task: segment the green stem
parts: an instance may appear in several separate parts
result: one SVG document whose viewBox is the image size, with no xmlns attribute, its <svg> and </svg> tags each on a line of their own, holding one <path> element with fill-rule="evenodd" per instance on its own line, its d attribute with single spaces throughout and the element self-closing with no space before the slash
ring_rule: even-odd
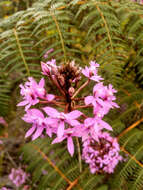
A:
<svg viewBox="0 0 143 190">
<path fill-rule="evenodd" d="M 82 172 L 82 166 L 81 153 L 79 141 L 77 137 L 76 136 L 76 141 L 77 145 L 78 153 L 79 167 L 80 173 Z"/>
<path fill-rule="evenodd" d="M 63 51 L 64 55 L 64 60 L 66 64 L 67 59 L 66 58 L 66 52 L 64 42 L 60 28 L 58 23 L 56 17 L 52 11 L 51 14 L 51 15 L 56 25 L 60 38 Z"/>
<path fill-rule="evenodd" d="M 74 98 L 83 88 L 89 84 L 90 80 L 89 78 L 81 87 L 77 90 L 71 98 L 71 99 L 75 99 Z"/>
<path fill-rule="evenodd" d="M 21 45 L 19 40 L 18 35 L 16 31 L 16 29 L 13 29 L 16 40 L 20 54 L 22 58 L 24 64 L 27 72 L 27 75 L 30 76 L 30 72 L 28 66 L 28 64 L 27 64 L 22 50 Z"/>
</svg>

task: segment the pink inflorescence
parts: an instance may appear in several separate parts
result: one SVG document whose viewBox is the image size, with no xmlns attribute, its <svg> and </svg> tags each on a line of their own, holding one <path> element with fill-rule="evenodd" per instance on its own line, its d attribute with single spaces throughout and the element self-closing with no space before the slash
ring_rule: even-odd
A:
<svg viewBox="0 0 143 190">
<path fill-rule="evenodd" d="M 94 139 L 94 136 L 89 138 L 84 141 L 83 146 L 83 152 L 82 156 L 85 161 L 85 162 L 89 164 L 91 173 L 99 172 L 104 173 L 102 172 L 109 173 L 113 173 L 115 168 L 118 163 L 118 162 L 122 160 L 122 156 L 119 155 L 119 151 L 120 151 L 119 145 L 116 139 L 110 136 L 109 133 L 105 132 L 102 132 L 98 133 L 98 141 Z"/>
<path fill-rule="evenodd" d="M 117 92 L 110 83 L 107 87 L 103 83 L 103 78 L 98 75 L 99 64 L 94 61 L 90 61 L 90 66 L 83 68 L 75 66 L 74 61 L 58 66 L 56 64 L 56 60 L 52 59 L 51 61 L 43 62 L 41 64 L 42 70 L 42 74 L 46 76 L 56 87 L 61 95 L 48 94 L 45 88 L 45 80 L 42 78 L 38 84 L 31 76 L 25 85 L 20 85 L 21 90 L 20 92 L 23 97 L 23 101 L 18 104 L 18 106 L 25 106 L 26 113 L 22 119 L 26 122 L 32 124 L 32 127 L 27 132 L 25 137 L 32 136 L 32 141 L 40 137 L 48 135 L 50 138 L 54 137 L 52 144 L 61 142 L 65 140 L 67 141 L 67 149 L 71 156 L 73 156 L 75 148 L 74 147 L 74 138 L 81 138 L 81 142 L 83 143 L 83 153 L 82 157 L 85 162 L 89 164 L 92 173 L 103 171 L 102 172 L 112 173 L 117 164 L 122 158 L 119 154 L 120 149 L 117 140 L 109 135 L 108 131 L 112 131 L 112 127 L 108 123 L 104 121 L 104 117 L 111 109 L 120 107 L 115 102 L 116 98 L 114 94 Z M 86 87 L 91 82 L 89 81 L 95 82 L 92 95 L 76 97 L 82 89 Z M 88 117 L 83 110 L 87 108 L 91 108 L 93 112 L 91 117 Z M 82 85 L 79 83 L 83 75 L 88 80 Z M 37 104 L 42 105 L 37 108 L 30 108 Z M 82 109 L 82 112 L 77 109 Z M 57 109 L 58 106 L 61 109 Z"/>
<path fill-rule="evenodd" d="M 27 178 L 27 174 L 20 168 L 16 169 L 12 168 L 11 173 L 9 175 L 9 179 L 17 186 L 15 187 L 19 187 L 23 184 L 24 184 Z"/>
<path fill-rule="evenodd" d="M 26 111 L 33 105 L 37 105 L 35 104 L 39 103 L 40 99 L 46 100 L 50 102 L 51 101 L 54 99 L 54 95 L 48 94 L 47 95 L 46 91 L 44 87 L 45 83 L 45 80 L 42 78 L 39 83 L 39 85 L 32 77 L 28 77 L 29 81 L 26 82 L 25 85 L 20 85 L 21 90 L 20 92 L 23 97 L 24 100 L 17 105 L 18 106 L 25 106 L 25 111 Z"/>
<path fill-rule="evenodd" d="M 2 187 L 0 190 L 13 190 L 11 189 L 6 187 Z"/>
</svg>

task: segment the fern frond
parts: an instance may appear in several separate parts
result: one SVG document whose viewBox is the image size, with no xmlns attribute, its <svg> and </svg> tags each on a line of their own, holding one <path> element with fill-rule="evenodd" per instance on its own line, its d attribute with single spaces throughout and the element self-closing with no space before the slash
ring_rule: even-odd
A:
<svg viewBox="0 0 143 190">
<path fill-rule="evenodd" d="M 30 143 L 29 143 L 23 147 L 24 159 L 29 165 L 28 170 L 33 172 L 33 181 L 37 184 L 39 189 L 43 189 L 47 187 L 49 187 L 56 190 L 57 189 L 64 188 L 70 189 L 71 187 L 76 190 L 77 189 L 81 190 L 85 188 L 85 190 L 90 188 L 92 189 L 94 188 L 102 182 L 104 178 L 104 175 L 98 176 L 93 175 L 89 173 L 89 169 L 85 168 L 81 175 L 79 169 L 77 156 L 74 156 L 74 158 L 70 157 L 69 153 L 65 150 L 67 148 L 66 147 L 62 145 L 62 146 L 58 144 L 52 145 L 48 144 L 51 142 L 46 139 L 40 139 Z M 47 175 L 44 175 L 43 172 L 45 170 L 47 171 Z M 54 183 L 56 180 L 56 184 Z"/>
</svg>

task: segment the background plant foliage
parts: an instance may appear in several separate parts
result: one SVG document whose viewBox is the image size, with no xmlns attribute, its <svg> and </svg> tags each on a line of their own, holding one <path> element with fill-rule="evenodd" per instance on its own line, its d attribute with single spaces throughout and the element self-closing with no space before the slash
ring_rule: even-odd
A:
<svg viewBox="0 0 143 190">
<path fill-rule="evenodd" d="M 83 172 L 79 173 L 78 159 L 76 154 L 72 159 L 65 149 L 65 145 L 51 145 L 48 139 L 40 139 L 34 142 L 26 144 L 23 148 L 25 162 L 29 164 L 28 170 L 32 172 L 33 182 L 37 184 L 37 189 L 42 190 L 48 189 L 65 190 L 75 189 L 120 190 L 141 190 L 143 187 L 143 133 L 142 126 L 143 117 L 142 113 L 143 103 L 143 35 L 143 6 L 128 0 L 123 0 L 119 1 L 113 0 L 108 1 L 102 0 L 89 0 L 85 1 L 73 0 L 41 0 L 34 2 L 30 2 L 30 7 L 25 10 L 19 11 L 5 19 L 1 19 L 0 26 L 0 115 L 5 116 L 9 122 L 12 117 L 16 117 L 18 111 L 16 105 L 18 102 L 18 95 L 19 91 L 18 84 L 26 80 L 28 76 L 32 76 L 38 79 L 41 76 L 40 63 L 46 51 L 54 47 L 54 52 L 49 55 L 48 59 L 54 57 L 59 63 L 74 60 L 82 66 L 88 64 L 89 60 L 96 60 L 100 65 L 100 71 L 107 84 L 111 82 L 118 91 L 118 101 L 120 109 L 111 111 L 105 119 L 113 126 L 114 134 L 118 139 L 121 146 L 121 151 L 127 155 L 126 162 L 120 164 L 113 175 L 90 174 L 87 165 L 83 165 Z M 43 175 L 43 170 L 47 170 L 47 175 Z M 89 86 L 88 92 L 92 89 Z"/>
</svg>

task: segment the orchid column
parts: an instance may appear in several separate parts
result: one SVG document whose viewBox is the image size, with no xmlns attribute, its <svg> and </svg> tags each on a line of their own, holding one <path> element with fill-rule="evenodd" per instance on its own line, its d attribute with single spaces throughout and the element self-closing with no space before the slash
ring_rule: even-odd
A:
<svg viewBox="0 0 143 190">
<path fill-rule="evenodd" d="M 56 86 L 60 94 L 56 95 L 50 94 L 46 92 L 44 78 L 42 78 L 38 84 L 31 76 L 24 86 L 20 84 L 21 90 L 21 94 L 24 100 L 17 105 L 20 106 L 25 106 L 26 113 L 22 119 L 26 122 L 32 124 L 32 127 L 26 132 L 26 137 L 32 136 L 32 141 L 44 134 L 54 139 L 52 143 L 59 143 L 67 139 L 67 149 L 72 157 L 74 153 L 74 143 L 73 139 L 76 138 L 79 156 L 80 158 L 79 142 L 78 140 L 80 137 L 80 141 L 83 145 L 83 152 L 82 157 L 85 162 L 89 164 L 91 173 L 101 172 L 113 173 L 115 167 L 122 158 L 119 154 L 120 150 L 116 138 L 111 137 L 107 131 L 113 130 L 111 126 L 102 119 L 111 109 L 119 106 L 113 101 L 116 99 L 114 95 L 115 91 L 110 83 L 109 86 L 104 86 L 103 82 L 99 82 L 103 80 L 98 74 L 98 69 L 99 65 L 94 61 L 90 61 L 90 66 L 83 69 L 74 65 L 74 61 L 58 66 L 56 64 L 56 60 L 52 59 L 51 61 L 41 63 L 42 69 L 42 74 Z M 83 88 L 85 88 L 91 81 L 95 82 L 93 90 L 93 95 L 79 97 L 79 93 L 81 94 Z M 84 113 L 84 109 L 89 108 L 87 107 L 93 108 L 93 117 L 89 117 Z M 87 79 L 85 83 L 81 84 L 82 77 L 86 77 Z M 31 108 L 37 104 L 41 105 L 39 109 Z M 77 109 L 82 109 L 82 112 Z"/>
</svg>

